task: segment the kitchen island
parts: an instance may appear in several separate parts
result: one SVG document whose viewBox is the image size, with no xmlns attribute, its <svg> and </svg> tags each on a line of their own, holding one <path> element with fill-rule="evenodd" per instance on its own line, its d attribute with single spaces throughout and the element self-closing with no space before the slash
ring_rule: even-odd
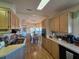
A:
<svg viewBox="0 0 79 59">
<path fill-rule="evenodd" d="M 25 52 L 26 44 L 25 46 L 26 38 L 23 43 L 19 44 L 10 45 L 6 47 L 1 48 L 0 51 L 0 59 L 24 59 Z"/>
</svg>

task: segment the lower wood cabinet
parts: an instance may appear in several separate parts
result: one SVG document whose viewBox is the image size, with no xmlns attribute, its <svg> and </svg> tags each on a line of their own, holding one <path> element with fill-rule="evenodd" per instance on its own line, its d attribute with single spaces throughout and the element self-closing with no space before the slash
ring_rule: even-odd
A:
<svg viewBox="0 0 79 59">
<path fill-rule="evenodd" d="M 59 59 L 59 45 L 51 40 L 46 38 L 43 38 L 42 41 L 42 45 L 45 50 L 55 59 Z"/>
<path fill-rule="evenodd" d="M 51 49 L 52 50 L 51 54 L 54 58 L 55 59 L 59 59 L 59 45 L 51 40 L 52 41 L 51 46 L 52 44 Z"/>
<path fill-rule="evenodd" d="M 42 37 L 42 46 L 45 50 L 46 48 L 46 44 L 45 46 L 46 42 L 46 38 Z"/>
<path fill-rule="evenodd" d="M 47 43 L 46 44 L 47 44 L 47 49 L 49 53 L 51 54 L 52 51 L 52 41 L 51 40 L 47 39 Z M 48 44 L 47 44 L 48 43 Z"/>
</svg>

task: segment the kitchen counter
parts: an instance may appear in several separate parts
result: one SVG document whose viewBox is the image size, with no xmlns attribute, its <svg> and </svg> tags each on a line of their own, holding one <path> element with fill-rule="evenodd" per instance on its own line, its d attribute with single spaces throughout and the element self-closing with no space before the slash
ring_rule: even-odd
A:
<svg viewBox="0 0 79 59">
<path fill-rule="evenodd" d="M 1 49 L 0 50 L 0 57 L 3 57 L 8 55 L 9 54 L 22 47 L 22 44 L 17 44 L 19 45 L 11 45 L 7 47 L 5 47 Z"/>
<path fill-rule="evenodd" d="M 59 39 L 52 37 L 51 39 L 48 35 L 47 38 L 51 40 L 64 47 L 71 50 L 72 51 L 78 54 L 79 54 L 79 47 L 74 44 L 69 43 L 64 40 L 57 40 Z"/>
<path fill-rule="evenodd" d="M 23 43 L 19 44 L 10 45 L 6 47 L 1 48 L 0 51 L 0 59 L 24 59 L 24 55 L 26 46 L 25 42 L 26 44 L 26 38 Z"/>
</svg>

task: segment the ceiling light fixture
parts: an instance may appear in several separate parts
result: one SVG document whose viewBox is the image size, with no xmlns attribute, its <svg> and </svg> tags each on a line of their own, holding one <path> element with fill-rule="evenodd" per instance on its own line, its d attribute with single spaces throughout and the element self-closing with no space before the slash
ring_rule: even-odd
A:
<svg viewBox="0 0 79 59">
<path fill-rule="evenodd" d="M 47 4 L 50 0 L 41 0 L 41 1 L 38 7 L 37 6 L 37 10 L 42 10 Z"/>
</svg>

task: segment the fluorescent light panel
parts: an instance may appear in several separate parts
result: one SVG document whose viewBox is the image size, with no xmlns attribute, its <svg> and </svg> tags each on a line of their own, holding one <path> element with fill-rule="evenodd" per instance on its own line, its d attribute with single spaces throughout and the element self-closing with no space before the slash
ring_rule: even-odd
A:
<svg viewBox="0 0 79 59">
<path fill-rule="evenodd" d="M 41 1 L 37 9 L 38 10 L 42 10 L 47 4 L 50 0 L 41 0 Z"/>
</svg>

